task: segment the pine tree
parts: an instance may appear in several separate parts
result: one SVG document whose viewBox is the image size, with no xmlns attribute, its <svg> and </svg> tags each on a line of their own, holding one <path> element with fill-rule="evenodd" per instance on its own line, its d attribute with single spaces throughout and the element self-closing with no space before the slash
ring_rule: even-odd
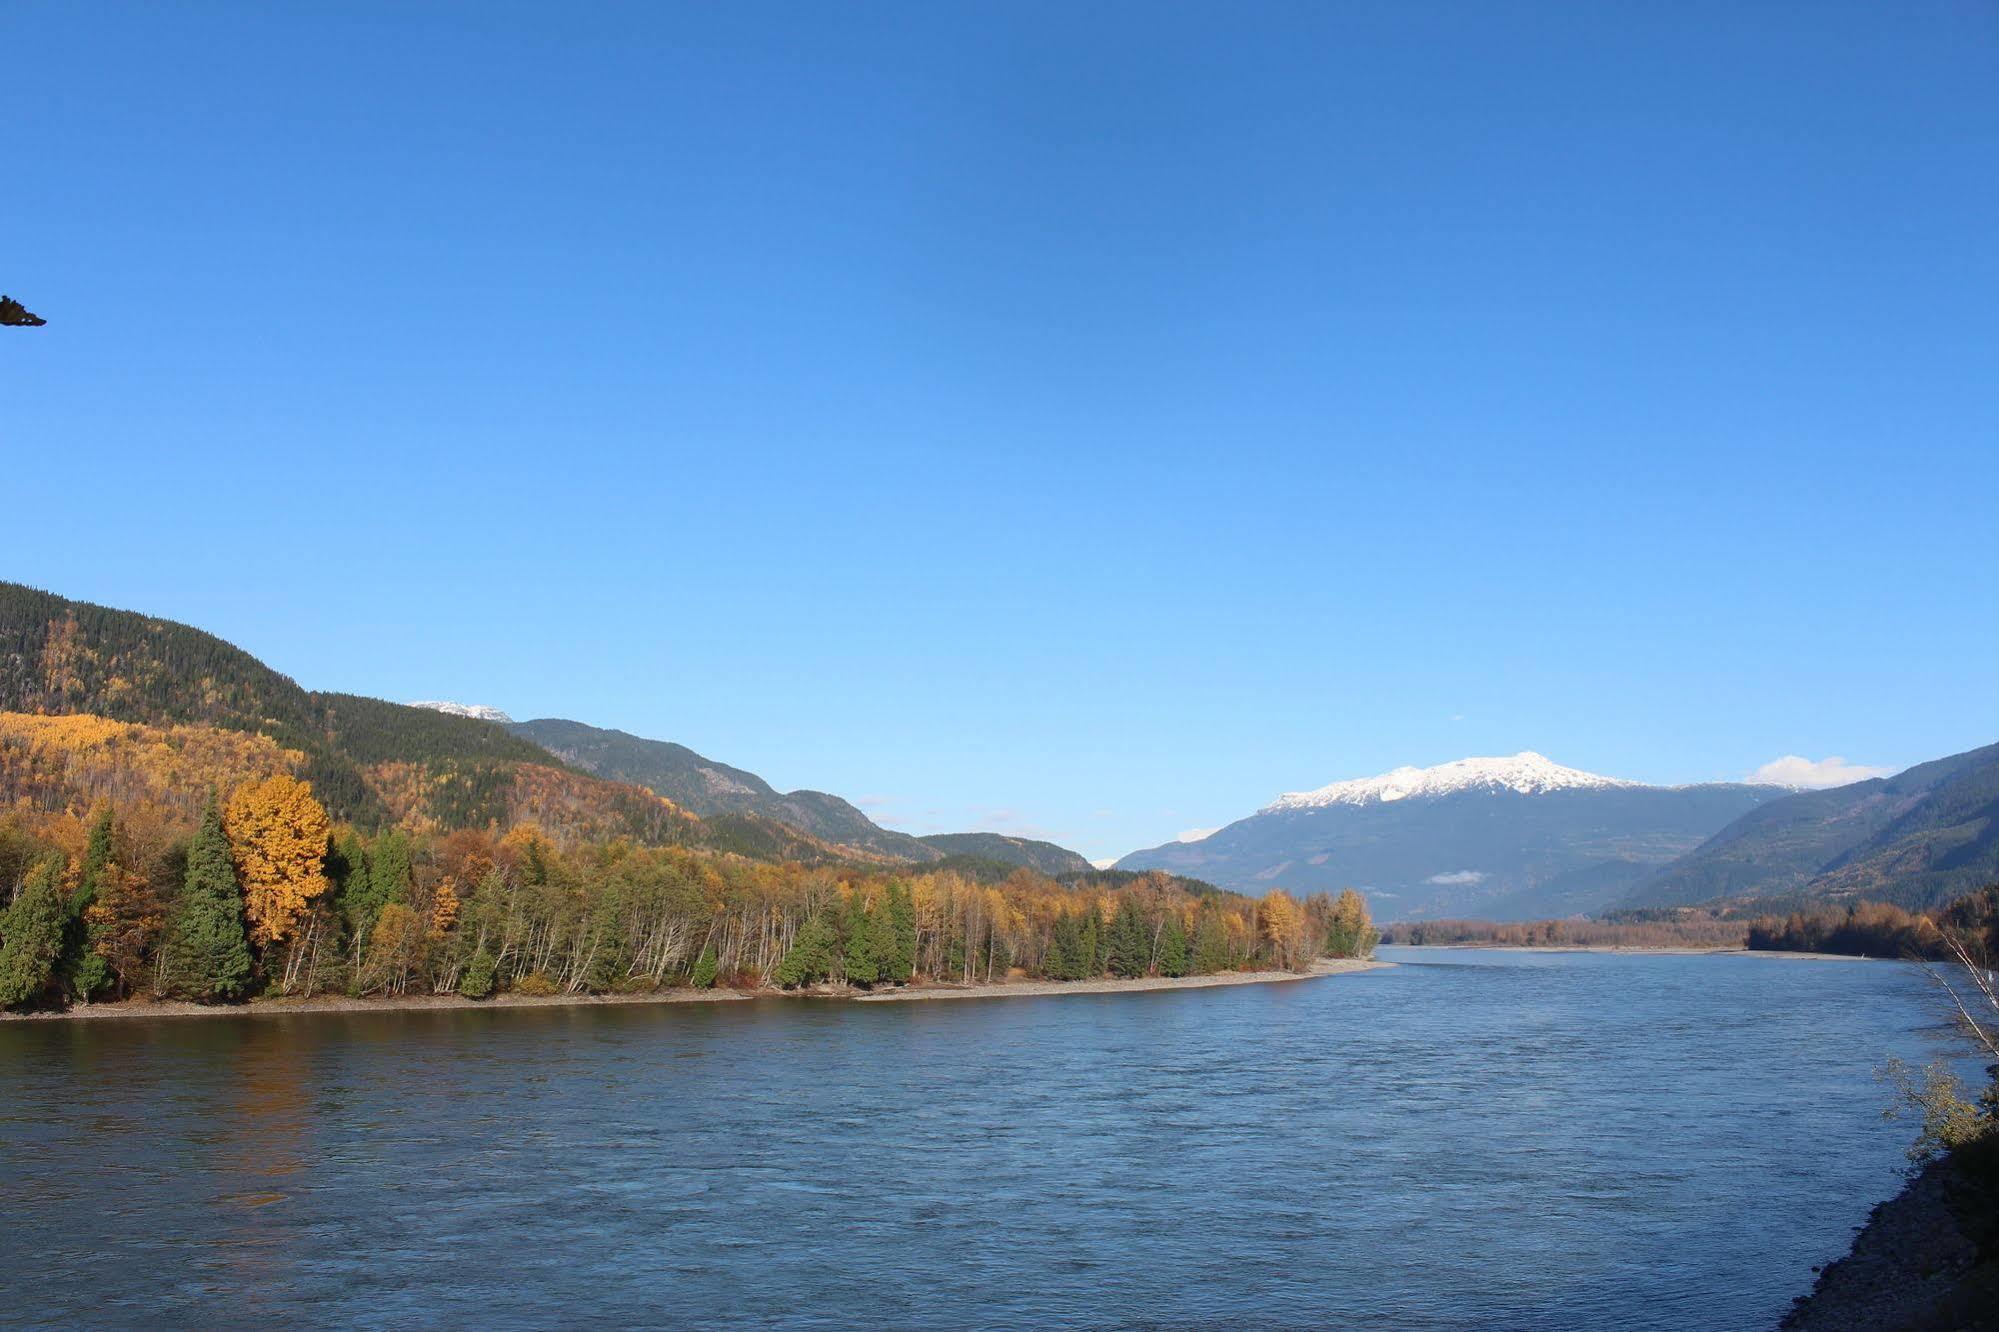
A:
<svg viewBox="0 0 1999 1332">
<path fill-rule="evenodd" d="M 112 970 L 101 952 L 103 930 L 92 922 L 92 909 L 104 891 L 108 875 L 119 873 L 113 862 L 113 817 L 111 807 L 106 803 L 92 823 L 77 885 L 70 897 L 58 973 L 65 993 L 72 999 L 86 1002 L 112 982 Z"/>
<path fill-rule="evenodd" d="M 463 997 L 476 1000 L 486 998 L 493 992 L 496 981 L 496 961 L 490 952 L 482 944 L 467 963 L 456 990 Z"/>
<path fill-rule="evenodd" d="M 0 916 L 0 1008 L 13 1007 L 37 1000 L 53 987 L 64 943 L 65 929 L 71 917 L 60 886 L 65 862 L 59 854 L 43 858 L 32 871 L 15 901 Z"/>
<path fill-rule="evenodd" d="M 243 903 L 219 809 L 212 798 L 188 853 L 186 879 L 169 921 L 164 962 L 169 988 L 189 998 L 203 1001 L 236 998 L 248 987 L 252 965 L 244 926 Z"/>
<path fill-rule="evenodd" d="M 1218 911 L 1205 910 L 1200 913 L 1197 923 L 1191 971 L 1195 974 L 1211 974 L 1229 969 L 1230 955 L 1226 931 Z"/>
<path fill-rule="evenodd" d="M 916 917 L 913 899 L 908 885 L 899 880 L 892 880 L 886 888 L 882 923 L 884 979 L 906 984 L 913 976 L 917 945 Z"/>
<path fill-rule="evenodd" d="M 1081 979 L 1086 973 L 1082 922 L 1080 916 L 1065 914 L 1055 919 L 1042 972 L 1048 979 L 1062 981 Z"/>
<path fill-rule="evenodd" d="M 1191 964 L 1187 935 L 1179 911 L 1168 908 L 1160 939 L 1159 952 L 1161 974 L 1170 977 L 1179 977 L 1188 974 Z"/>
<path fill-rule="evenodd" d="M 831 923 L 822 915 L 814 915 L 799 928 L 791 948 L 773 971 L 772 980 L 781 987 L 790 988 L 827 979 L 831 974 L 836 959 L 837 935 Z"/>
<path fill-rule="evenodd" d="M 717 980 L 719 967 L 716 951 L 711 942 L 704 949 L 693 968 L 690 980 L 693 987 L 699 989 L 713 988 Z"/>
<path fill-rule="evenodd" d="M 410 904 L 413 879 L 411 846 L 408 837 L 399 829 L 392 829 L 375 841 L 369 857 L 369 873 L 371 893 L 378 903 L 377 910 L 390 903 Z"/>
<path fill-rule="evenodd" d="M 876 912 L 872 911 L 859 890 L 849 894 L 845 923 L 842 959 L 842 974 L 850 984 L 873 986 L 882 976 Z"/>
<path fill-rule="evenodd" d="M 1150 937 L 1135 899 L 1125 896 L 1108 931 L 1107 968 L 1114 975 L 1125 978 L 1144 976 L 1150 965 Z"/>
</svg>

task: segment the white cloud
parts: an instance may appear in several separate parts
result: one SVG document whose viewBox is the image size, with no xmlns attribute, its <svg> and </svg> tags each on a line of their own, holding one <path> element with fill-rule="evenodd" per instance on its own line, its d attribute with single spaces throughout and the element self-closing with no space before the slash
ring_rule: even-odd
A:
<svg viewBox="0 0 1999 1332">
<path fill-rule="evenodd" d="M 1487 876 L 1484 872 L 1473 870 L 1464 870 L 1437 874 L 1429 877 L 1425 882 L 1436 885 L 1475 885 L 1484 881 Z"/>
<path fill-rule="evenodd" d="M 1192 843 L 1204 840 L 1219 830 L 1218 827 L 1186 829 L 1177 835 L 1176 841 L 1180 843 Z"/>
<path fill-rule="evenodd" d="M 1812 790 L 1836 787 L 1888 775 L 1891 769 L 1849 763 L 1843 757 L 1833 756 L 1814 761 L 1795 755 L 1787 755 L 1764 764 L 1753 773 L 1749 780 L 1757 783 Z"/>
</svg>

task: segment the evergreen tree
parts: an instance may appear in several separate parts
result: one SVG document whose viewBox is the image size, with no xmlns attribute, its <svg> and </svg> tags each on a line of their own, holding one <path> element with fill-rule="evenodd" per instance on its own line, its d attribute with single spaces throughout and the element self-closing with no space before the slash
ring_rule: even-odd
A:
<svg viewBox="0 0 1999 1332">
<path fill-rule="evenodd" d="M 169 921 L 164 969 L 171 989 L 187 997 L 202 1001 L 236 998 L 247 988 L 251 973 L 251 960 L 244 923 L 243 901 L 217 804 L 212 798 L 188 852 L 186 879 Z"/>
<path fill-rule="evenodd" d="M 714 947 L 711 942 L 704 949 L 693 968 L 690 979 L 692 986 L 698 989 L 712 988 L 716 983 L 718 975 L 718 958 Z"/>
<path fill-rule="evenodd" d="M 1110 973 L 1123 978 L 1135 978 L 1145 974 L 1151 962 L 1149 932 L 1136 902 L 1132 897 L 1125 895 L 1108 932 L 1107 963 Z"/>
<path fill-rule="evenodd" d="M 1081 916 L 1065 914 L 1055 920 L 1043 968 L 1044 975 L 1049 979 L 1061 981 L 1083 979 L 1089 964 L 1086 959 L 1083 924 Z"/>
<path fill-rule="evenodd" d="M 374 892 L 364 844 L 356 834 L 349 830 L 337 839 L 327 858 L 328 876 L 334 884 L 333 897 L 338 911 L 351 934 L 360 937 L 371 927 L 385 901 Z"/>
<path fill-rule="evenodd" d="M 837 935 L 831 923 L 822 915 L 814 915 L 799 928 L 792 946 L 773 971 L 772 980 L 785 989 L 825 980 L 831 975 L 836 959 Z"/>
<path fill-rule="evenodd" d="M 900 880 L 891 880 L 885 891 L 883 918 L 881 922 L 883 973 L 884 979 L 906 984 L 913 977 L 917 946 L 917 933 L 915 909 L 909 886 Z"/>
<path fill-rule="evenodd" d="M 882 978 L 881 951 L 879 946 L 877 913 L 870 909 L 862 894 L 856 891 L 849 893 L 843 939 L 842 974 L 850 984 L 872 986 Z"/>
<path fill-rule="evenodd" d="M 1076 973 L 1073 979 L 1093 978 L 1103 974 L 1106 964 L 1106 933 L 1100 909 L 1093 903 L 1083 915 L 1080 925 L 1079 945 L 1075 955 Z"/>
<path fill-rule="evenodd" d="M 1168 909 L 1161 934 L 1159 949 L 1159 962 L 1161 974 L 1170 977 L 1179 977 L 1187 974 L 1192 966 L 1187 935 L 1178 910 Z"/>
<path fill-rule="evenodd" d="M 0 914 L 0 1008 L 13 1007 L 38 1000 L 52 988 L 64 944 L 65 928 L 71 918 L 60 887 L 64 864 L 62 856 L 53 854 L 39 861 L 13 903 Z"/>
<path fill-rule="evenodd" d="M 1193 974 L 1211 974 L 1228 969 L 1231 962 L 1226 931 L 1219 914 L 1213 911 L 1202 911 L 1197 922 L 1192 963 Z"/>
<path fill-rule="evenodd" d="M 113 871 L 113 814 L 107 803 L 92 824 L 77 887 L 69 898 L 58 971 L 63 990 L 71 999 L 85 1001 L 111 984 L 112 972 L 100 950 L 102 927 L 92 925 L 89 910 L 97 902 L 104 888 L 107 871 Z"/>
<path fill-rule="evenodd" d="M 399 829 L 391 829 L 376 840 L 369 855 L 368 874 L 371 899 L 377 903 L 376 910 L 390 903 L 410 904 L 413 879 L 411 846 L 407 836 Z"/>
<path fill-rule="evenodd" d="M 494 956 L 482 945 L 468 962 L 458 984 L 457 991 L 461 996 L 475 1000 L 487 998 L 494 991 L 496 980 L 496 965 Z"/>
</svg>

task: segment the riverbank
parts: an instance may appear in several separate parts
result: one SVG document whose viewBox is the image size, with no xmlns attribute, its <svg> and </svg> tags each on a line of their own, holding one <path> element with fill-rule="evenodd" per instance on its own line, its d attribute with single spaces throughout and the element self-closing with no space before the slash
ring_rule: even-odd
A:
<svg viewBox="0 0 1999 1332">
<path fill-rule="evenodd" d="M 868 992 L 820 989 L 793 992 L 769 988 L 751 991 L 679 989 L 623 994 L 566 993 L 542 997 L 504 993 L 479 1001 L 455 995 L 411 995 L 370 998 L 327 996 L 260 999 L 238 1004 L 207 1005 L 175 1000 L 155 1001 L 139 999 L 28 1013 L 0 1013 L 0 1022 L 71 1021 L 171 1018 L 265 1017 L 323 1013 L 352 1013 L 729 1002 L 765 998 L 814 999 L 859 1002 L 1093 994 L 1293 981 L 1394 965 L 1374 960 L 1323 959 L 1306 972 L 1275 971 L 1233 972 L 1175 978 L 1108 979 L 1076 982 L 1021 981 L 971 985 L 926 982 L 890 990 Z"/>
<path fill-rule="evenodd" d="M 891 1002 L 945 999 L 969 999 L 1115 993 L 1297 981 L 1393 966 L 1391 962 L 1369 959 L 1322 959 L 1306 971 L 1226 972 L 1195 976 L 1056 982 L 1028 980 L 965 985 L 927 984 L 850 996 L 860 1002 Z"/>
<path fill-rule="evenodd" d="M 1786 1332 L 1854 1332 L 1886 1328 L 1936 1332 L 1999 1328 L 1999 1188 L 1955 1158 L 1929 1164 L 1894 1198 L 1876 1207 L 1845 1256 L 1823 1268 L 1810 1294 L 1800 1299 L 1779 1327 Z"/>
</svg>

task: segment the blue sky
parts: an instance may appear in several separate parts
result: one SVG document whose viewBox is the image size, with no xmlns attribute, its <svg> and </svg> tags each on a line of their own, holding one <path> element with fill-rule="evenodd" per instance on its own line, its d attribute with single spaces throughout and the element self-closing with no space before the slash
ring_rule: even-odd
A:
<svg viewBox="0 0 1999 1332">
<path fill-rule="evenodd" d="M 317 688 L 474 701 L 675 739 L 779 783 L 839 791 L 895 827 L 1025 832 L 1108 856 L 1242 816 L 1281 792 L 1409 764 L 1534 748 L 1568 764 L 1645 781 L 1737 777 L 1783 754 L 1895 767 L 1999 739 L 1999 172 L 1999 9 L 1986 3 L 1382 4 L 70 5 L 32 0 L 0 10 L 10 73 L 0 285 L 51 322 L 0 336 L 1 576 L 200 624 Z"/>
</svg>

